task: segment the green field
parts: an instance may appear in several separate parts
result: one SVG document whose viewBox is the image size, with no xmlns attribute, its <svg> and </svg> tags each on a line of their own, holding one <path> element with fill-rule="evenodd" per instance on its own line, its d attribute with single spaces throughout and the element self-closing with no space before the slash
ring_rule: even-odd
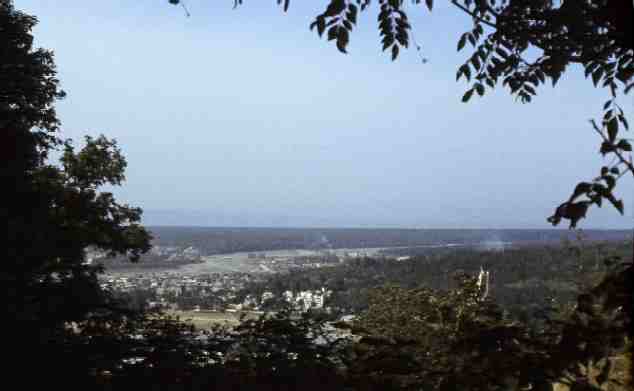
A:
<svg viewBox="0 0 634 391">
<path fill-rule="evenodd" d="M 204 311 L 171 311 L 170 314 L 178 316 L 181 320 L 185 320 L 193 323 L 196 328 L 201 329 L 209 329 L 214 325 L 223 324 L 229 326 L 234 326 L 238 324 L 241 313 L 239 312 L 226 312 Z M 246 317 L 255 317 L 259 314 L 250 313 L 246 313 Z"/>
</svg>

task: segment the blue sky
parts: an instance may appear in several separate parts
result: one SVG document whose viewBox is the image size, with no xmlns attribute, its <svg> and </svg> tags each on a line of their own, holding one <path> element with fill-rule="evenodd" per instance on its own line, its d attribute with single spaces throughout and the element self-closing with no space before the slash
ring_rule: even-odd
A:
<svg viewBox="0 0 634 391">
<path fill-rule="evenodd" d="M 55 50 L 60 79 L 69 96 L 58 105 L 65 136 L 80 141 L 84 134 L 105 134 L 118 140 L 128 160 L 127 182 L 115 191 L 120 200 L 144 208 L 146 224 L 297 226 L 354 226 L 452 228 L 549 228 L 546 218 L 580 180 L 592 179 L 602 164 L 598 140 L 586 121 L 599 115 L 608 91 L 596 90 L 579 69 L 571 68 L 555 89 L 545 86 L 531 104 L 522 105 L 501 89 L 465 104 L 459 102 L 466 85 L 455 81 L 455 71 L 469 53 L 456 51 L 456 41 L 469 24 L 468 18 L 448 4 L 439 2 L 431 15 L 424 7 L 410 7 L 414 33 L 428 62 L 423 64 L 416 50 L 405 51 L 395 63 L 381 53 L 374 12 L 361 15 L 358 30 L 352 34 L 348 55 L 340 54 L 333 45 L 307 29 L 313 17 L 324 7 L 325 1 L 294 1 L 285 15 L 274 1 L 248 1 L 235 11 L 231 1 L 187 0 L 191 18 L 166 1 L 15 1 L 16 7 L 37 16 L 41 20 L 35 31 L 37 45 Z M 609 208 L 593 211 L 582 227 L 629 228 L 632 224 L 632 181 L 625 178 L 618 188 L 626 203 L 626 217 Z M 630 96 L 621 105 L 632 108 Z"/>
</svg>

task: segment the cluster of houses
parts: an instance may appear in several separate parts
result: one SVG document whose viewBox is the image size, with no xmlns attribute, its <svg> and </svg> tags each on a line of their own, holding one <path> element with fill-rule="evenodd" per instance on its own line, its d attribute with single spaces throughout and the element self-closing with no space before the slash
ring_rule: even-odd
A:
<svg viewBox="0 0 634 391">
<path fill-rule="evenodd" d="M 246 258 L 254 264 L 253 272 L 224 272 L 206 274 L 184 273 L 175 268 L 171 269 L 149 269 L 137 272 L 117 272 L 117 268 L 108 266 L 109 272 L 101 277 L 102 288 L 131 296 L 138 303 L 145 303 L 149 306 L 173 309 L 193 310 L 236 311 L 249 310 L 253 311 L 270 310 L 286 303 L 299 311 L 308 311 L 312 309 L 328 309 L 325 302 L 332 292 L 322 287 L 320 290 L 273 292 L 269 291 L 254 293 L 247 290 L 251 283 L 261 280 L 266 274 L 325 267 L 331 267 L 351 259 L 364 257 L 369 255 L 362 251 L 346 250 L 291 251 L 287 254 L 276 252 L 272 254 L 263 252 L 248 253 Z M 196 247 L 153 246 L 147 255 L 150 265 L 154 262 L 163 263 L 173 260 L 191 262 L 222 262 L 232 261 L 240 255 L 203 256 Z M 100 261 L 106 254 L 93 250 L 87 250 L 87 262 Z M 405 256 L 397 260 L 405 260 Z"/>
<path fill-rule="evenodd" d="M 142 294 L 147 301 L 148 307 L 158 307 L 174 309 L 187 305 L 191 309 L 211 309 L 231 312 L 245 310 L 260 311 L 268 301 L 276 299 L 274 292 L 266 291 L 260 295 L 248 294 L 244 297 L 238 293 L 247 285 L 254 280 L 253 276 L 247 273 L 218 273 L 193 276 L 167 272 L 156 272 L 131 275 L 105 275 L 101 280 L 101 287 L 114 292 L 132 294 Z M 324 308 L 325 301 L 333 292 L 322 287 L 321 290 L 293 292 L 289 290 L 285 291 L 279 299 L 290 304 L 299 311 L 305 311 Z"/>
<path fill-rule="evenodd" d="M 322 287 L 321 290 L 295 292 L 288 290 L 281 295 L 281 299 L 285 302 L 289 304 L 296 310 L 305 312 L 314 309 L 324 309 L 325 301 L 333 292 Z M 272 292 L 266 290 L 260 297 L 250 294 L 246 296 L 243 302 L 234 304 L 228 307 L 227 311 L 250 310 L 258 311 L 265 307 L 267 302 L 275 299 L 276 295 Z"/>
<path fill-rule="evenodd" d="M 120 293 L 134 294 L 141 292 L 150 299 L 149 303 L 150 307 L 160 306 L 171 308 L 176 308 L 183 297 L 202 300 L 209 297 L 217 297 L 219 302 L 231 302 L 237 298 L 236 293 L 244 287 L 246 283 L 251 282 L 251 276 L 245 273 L 218 273 L 194 276 L 171 272 L 156 272 L 152 273 L 145 273 L 118 275 L 108 274 L 101 278 L 101 288 Z"/>
<path fill-rule="evenodd" d="M 329 297 L 333 292 L 322 287 L 320 291 L 302 291 L 297 293 L 296 295 L 290 290 L 285 291 L 283 295 L 286 302 L 292 304 L 296 308 L 305 311 L 307 311 L 312 308 L 318 309 L 322 309 L 324 306 L 325 299 Z"/>
</svg>

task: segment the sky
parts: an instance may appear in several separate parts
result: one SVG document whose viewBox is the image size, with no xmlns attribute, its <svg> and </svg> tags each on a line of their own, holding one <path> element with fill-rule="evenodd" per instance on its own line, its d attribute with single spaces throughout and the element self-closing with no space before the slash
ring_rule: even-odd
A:
<svg viewBox="0 0 634 391">
<path fill-rule="evenodd" d="M 128 161 L 125 184 L 112 190 L 120 201 L 143 208 L 145 225 L 324 227 L 492 228 L 550 228 L 546 219 L 569 195 L 577 182 L 592 179 L 604 163 L 598 151 L 599 141 L 588 124 L 589 118 L 598 118 L 609 92 L 595 89 L 579 68 L 571 67 L 554 89 L 545 85 L 531 104 L 521 104 L 500 88 L 465 104 L 460 100 L 468 85 L 455 80 L 456 70 L 470 53 L 455 51 L 460 34 L 468 29 L 471 21 L 448 3 L 438 1 L 432 14 L 422 6 L 410 6 L 410 17 L 421 52 L 406 50 L 395 63 L 381 49 L 375 13 L 361 14 L 346 56 L 307 27 L 327 2 L 293 0 L 287 14 L 273 1 L 247 1 L 234 11 L 233 1 L 185 0 L 191 17 L 181 8 L 160 0 L 64 1 L 16 0 L 15 7 L 39 18 L 35 31 L 36 45 L 54 50 L 62 87 L 69 95 L 57 105 L 63 134 L 80 145 L 84 135 L 104 135 L 117 140 Z M 609 207 L 591 210 L 582 228 L 632 228 L 634 184 L 625 177 L 617 188 L 626 205 L 625 217 Z M 632 119 L 632 96 L 620 100 Z"/>
</svg>

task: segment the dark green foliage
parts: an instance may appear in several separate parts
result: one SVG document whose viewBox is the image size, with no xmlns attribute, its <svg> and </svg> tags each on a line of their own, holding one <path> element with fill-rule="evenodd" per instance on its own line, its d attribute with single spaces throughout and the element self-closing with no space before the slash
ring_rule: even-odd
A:
<svg viewBox="0 0 634 391">
<path fill-rule="evenodd" d="M 55 101 L 65 96 L 58 86 L 52 52 L 32 47 L 33 37 L 29 34 L 37 20 L 14 9 L 10 1 L 2 0 L 0 4 L 0 46 L 2 69 L 0 76 L 0 129 L 3 153 L 7 163 L 2 168 L 2 176 L 7 186 L 3 188 L 0 214 L 6 223 L 7 241 L 3 243 L 0 271 L 0 301 L 5 335 L 11 338 L 16 349 L 7 353 L 16 369 L 37 368 L 38 376 L 47 377 L 53 374 L 58 378 L 69 371 L 78 382 L 86 377 L 84 358 L 75 355 L 75 334 L 68 329 L 69 324 L 116 311 L 116 303 L 99 287 L 96 276 L 99 270 L 85 263 L 85 249 L 90 246 L 117 254 L 126 254 L 134 258 L 149 248 L 149 235 L 139 224 L 140 210 L 116 203 L 110 193 L 99 192 L 99 187 L 105 184 L 118 185 L 123 179 L 124 160 L 114 143 L 103 138 L 86 140 L 86 146 L 77 154 L 68 141 L 65 145 L 61 167 L 48 164 L 46 159 L 50 151 L 63 144 L 58 135 L 59 122 L 54 109 Z"/>
<path fill-rule="evenodd" d="M 564 218 L 570 220 L 570 227 L 574 228 L 579 220 L 585 217 L 588 209 L 591 205 L 602 206 L 604 200 L 608 201 L 619 213 L 624 214 L 624 205 L 622 199 L 617 199 L 613 192 L 619 178 L 628 172 L 634 173 L 634 167 L 631 162 L 625 155 L 633 150 L 630 143 L 626 138 L 617 138 L 620 125 L 627 130 L 629 126 L 625 118 L 622 108 L 616 103 L 616 99 L 612 98 L 605 103 L 602 127 L 598 126 L 594 120 L 590 121 L 594 130 L 602 139 L 600 153 L 604 156 L 612 156 L 615 163 L 609 167 L 605 166 L 601 168 L 600 173 L 592 182 L 582 182 L 577 185 L 569 199 L 558 207 L 553 215 L 547 220 L 556 226 Z M 584 198 L 578 200 L 579 196 Z"/>
<path fill-rule="evenodd" d="M 104 342 L 112 340 L 119 348 L 116 361 L 101 360 L 102 366 L 96 371 L 104 389 L 115 389 L 139 386 L 149 390 L 155 388 L 181 390 L 201 389 L 234 390 L 300 390 L 343 389 L 345 379 L 340 372 L 339 348 L 334 340 L 325 333 L 324 323 L 305 317 L 297 317 L 288 312 L 281 312 L 273 316 L 263 316 L 257 319 L 245 320 L 234 330 L 220 327 L 204 332 L 195 332 L 179 319 L 162 316 L 132 320 L 120 324 L 123 328 L 114 333 L 106 333 Z M 136 338 L 125 337 L 132 333 L 136 334 Z M 96 330 L 89 330 L 90 335 L 96 334 Z M 128 363 L 120 367 L 121 360 Z M 315 343 L 315 338 L 321 338 L 319 343 Z M 134 362 L 127 358 L 135 358 Z"/>
<path fill-rule="evenodd" d="M 586 384 L 598 390 L 615 381 L 611 366 L 615 355 L 622 354 L 628 342 L 628 333 L 631 326 L 631 314 L 618 307 L 609 307 L 600 292 L 608 286 L 621 291 L 626 288 L 622 281 L 614 281 L 624 275 L 622 269 L 614 269 L 601 284 L 578 297 L 574 310 L 561 321 L 550 321 L 531 327 L 505 316 L 499 307 L 490 300 L 479 298 L 477 286 L 468 278 L 461 279 L 457 289 L 446 292 L 441 291 L 385 287 L 375 292 L 368 310 L 357 320 L 357 331 L 382 337 L 362 338 L 354 349 L 358 352 L 355 359 L 360 372 L 372 372 L 373 368 L 380 368 L 382 377 L 405 388 L 490 390 L 523 388 L 530 384 L 539 389 L 552 389 L 552 382 L 562 382 L 577 388 Z M 388 364 L 397 356 L 398 364 Z"/>
<path fill-rule="evenodd" d="M 325 11 L 316 17 L 315 21 L 310 25 L 311 30 L 316 28 L 320 38 L 327 29 L 327 34 L 328 40 L 336 40 L 337 49 L 343 53 L 347 53 L 346 49 L 349 41 L 349 35 L 357 21 L 358 8 L 354 3 L 346 4 L 346 0 L 337 0 L 330 3 Z"/>
<path fill-rule="evenodd" d="M 349 260 L 340 265 L 271 276 L 263 281 L 247 286 L 239 297 L 243 297 L 250 293 L 259 296 L 265 291 L 270 291 L 279 296 L 285 291 L 318 290 L 324 287 L 332 291 L 332 295 L 326 299 L 325 305 L 342 314 L 356 313 L 368 308 L 371 289 L 384 284 L 394 284 L 411 289 L 422 287 L 436 289 L 452 289 L 456 287 L 453 275 L 458 272 L 476 274 L 482 265 L 492 273 L 491 293 L 502 307 L 515 316 L 521 316 L 528 322 L 540 311 L 552 305 L 562 305 L 574 299 L 576 294 L 598 280 L 605 272 L 604 259 L 621 259 L 631 256 L 631 242 L 619 243 L 588 243 L 575 241 L 556 246 L 543 244 L 510 249 L 500 252 L 478 251 L 470 249 L 426 249 L 417 256 L 401 261 L 390 259 L 370 258 Z M 402 255 L 411 250 L 404 249 Z"/>
<path fill-rule="evenodd" d="M 200 389 L 240 390 L 404 390 L 415 389 L 438 390 L 495 390 L 524 388 L 530 384 L 538 390 L 552 389 L 552 383 L 558 381 L 578 387 L 605 385 L 614 380 L 611 363 L 614 355 L 623 352 L 631 319 L 606 299 L 605 290 L 623 293 L 622 269 L 615 268 L 596 286 L 577 298 L 574 310 L 557 320 L 530 327 L 510 317 L 490 298 L 484 298 L 475 280 L 467 275 L 457 275 L 455 290 L 411 289 L 389 286 L 374 291 L 371 306 L 352 325 L 338 324 L 341 329 L 349 329 L 354 333 L 352 337 L 335 336 L 327 324 L 306 314 L 299 316 L 286 310 L 256 319 L 245 319 L 234 329 L 219 327 L 200 333 L 174 318 L 165 316 L 116 318 L 105 322 L 85 322 L 79 325 L 80 335 L 99 344 L 85 344 L 84 351 L 103 389 L 138 387 L 180 390 Z M 593 376 L 587 376 L 579 364 L 588 365 L 590 361 L 595 370 Z"/>
<path fill-rule="evenodd" d="M 349 40 L 349 34 L 352 30 L 352 26 L 356 23 L 359 10 L 364 11 L 371 2 L 367 0 L 357 0 L 356 4 L 342 0 L 332 0 L 323 13 L 317 16 L 310 26 L 311 30 L 316 28 L 320 37 L 328 27 L 328 40 L 336 39 L 336 45 L 339 51 L 346 53 Z M 409 23 L 407 14 L 403 9 L 403 0 L 379 0 L 380 9 L 377 19 L 383 52 L 390 49 L 392 61 L 397 58 L 401 47 L 405 48 L 409 47 L 409 31 L 411 27 Z M 427 3 L 431 9 L 431 2 Z"/>
</svg>

